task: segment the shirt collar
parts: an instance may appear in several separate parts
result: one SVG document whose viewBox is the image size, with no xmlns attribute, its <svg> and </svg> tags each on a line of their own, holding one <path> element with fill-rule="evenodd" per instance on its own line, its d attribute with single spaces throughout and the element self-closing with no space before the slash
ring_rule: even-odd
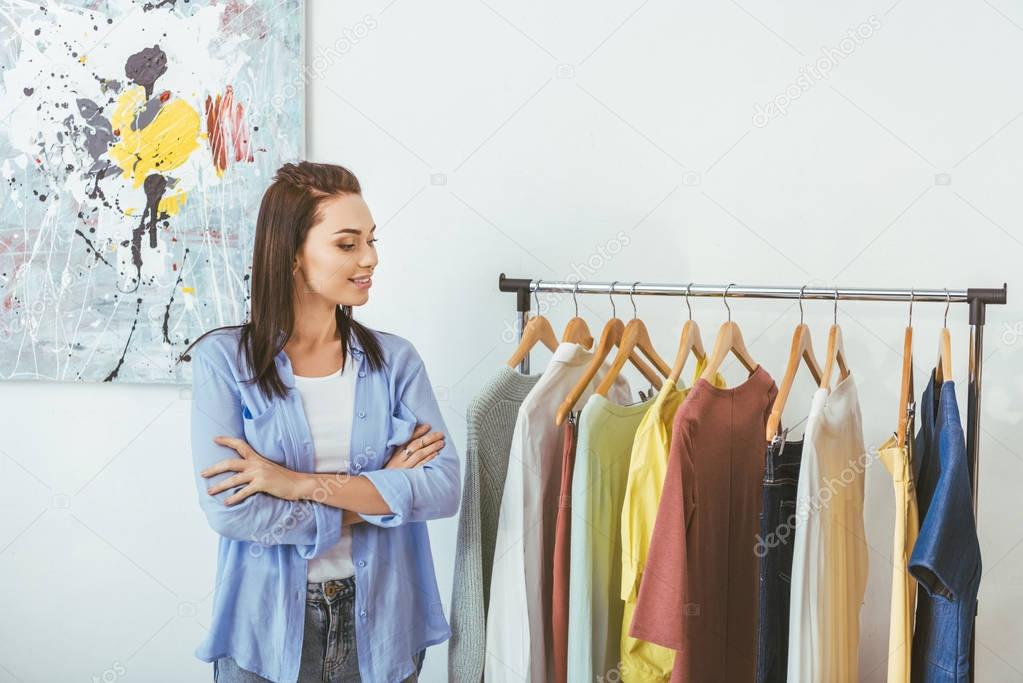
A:
<svg viewBox="0 0 1023 683">
<path fill-rule="evenodd" d="M 282 346 L 275 358 L 275 362 L 279 375 L 286 386 L 293 389 L 297 387 L 290 359 L 284 351 Z M 364 353 L 363 347 L 355 334 L 350 334 L 348 346 L 351 354 L 358 362 Z M 283 330 L 279 330 L 277 340 L 278 345 L 283 344 L 285 334 Z"/>
<path fill-rule="evenodd" d="M 561 342 L 555 350 L 550 362 L 557 362 L 564 363 L 568 365 L 579 365 L 588 362 L 593 354 L 580 344 L 572 342 Z"/>
</svg>

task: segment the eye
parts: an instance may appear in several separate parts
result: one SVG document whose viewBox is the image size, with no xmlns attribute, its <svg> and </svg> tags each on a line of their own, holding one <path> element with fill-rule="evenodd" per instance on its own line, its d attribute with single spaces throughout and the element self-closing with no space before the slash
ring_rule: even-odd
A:
<svg viewBox="0 0 1023 683">
<path fill-rule="evenodd" d="M 379 238 L 374 238 L 370 240 L 368 240 L 368 244 L 375 245 L 375 243 L 379 241 Z"/>
</svg>

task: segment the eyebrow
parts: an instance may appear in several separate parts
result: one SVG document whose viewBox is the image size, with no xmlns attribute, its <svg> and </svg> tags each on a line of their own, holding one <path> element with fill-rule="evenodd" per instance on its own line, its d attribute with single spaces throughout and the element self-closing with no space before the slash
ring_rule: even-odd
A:
<svg viewBox="0 0 1023 683">
<path fill-rule="evenodd" d="M 345 233 L 351 233 L 359 235 L 363 232 L 359 229 L 347 228 L 336 230 L 334 234 Z M 377 228 L 375 223 L 369 231 L 372 233 Z"/>
</svg>

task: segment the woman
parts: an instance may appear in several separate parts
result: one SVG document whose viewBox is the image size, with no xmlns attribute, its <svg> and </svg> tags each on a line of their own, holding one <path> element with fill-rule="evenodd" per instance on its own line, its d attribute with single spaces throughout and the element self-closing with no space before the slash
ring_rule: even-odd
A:
<svg viewBox="0 0 1023 683">
<path fill-rule="evenodd" d="M 460 496 L 460 468 L 423 363 L 413 344 L 397 335 L 371 330 L 352 320 L 352 307 L 366 303 L 377 258 L 373 221 L 354 174 L 341 166 L 304 162 L 282 166 L 262 199 L 256 227 L 249 322 L 203 333 L 181 356 L 193 364 L 192 449 L 200 505 L 220 539 L 211 629 L 195 655 L 214 664 L 215 682 L 260 681 L 291 683 L 307 681 L 393 683 L 417 680 L 426 647 L 446 640 L 450 634 L 436 584 L 426 521 L 456 514 Z"/>
</svg>

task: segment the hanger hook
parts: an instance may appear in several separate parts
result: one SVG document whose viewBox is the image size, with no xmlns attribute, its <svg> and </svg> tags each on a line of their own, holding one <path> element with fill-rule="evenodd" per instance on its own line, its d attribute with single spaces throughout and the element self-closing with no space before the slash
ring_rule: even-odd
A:
<svg viewBox="0 0 1023 683">
<path fill-rule="evenodd" d="M 574 288 L 573 293 L 573 299 L 575 310 L 575 317 L 578 317 L 578 308 L 577 293 L 580 285 L 579 281 L 577 281 Z"/>
<path fill-rule="evenodd" d="M 912 327 L 912 313 L 915 291 L 912 287 L 910 291 L 910 295 L 909 316 L 908 327 Z"/>
<path fill-rule="evenodd" d="M 804 292 L 806 285 L 804 284 L 800 289 L 799 297 L 800 321 L 800 325 L 804 324 L 804 315 L 803 300 Z"/>
<path fill-rule="evenodd" d="M 615 285 L 618 281 L 613 281 L 609 287 L 609 299 L 611 303 L 612 309 L 612 319 L 617 318 L 615 304 L 613 298 L 613 292 Z"/>
<path fill-rule="evenodd" d="M 834 317 L 833 324 L 837 326 L 837 305 L 839 297 L 839 293 L 837 288 L 835 288 L 834 293 L 835 293 L 834 306 Z"/>
<path fill-rule="evenodd" d="M 947 318 L 951 300 L 949 291 L 946 287 L 945 291 L 946 295 L 946 306 L 944 316 L 944 327 L 947 328 Z"/>
<path fill-rule="evenodd" d="M 692 284 L 694 283 L 690 282 L 687 287 L 685 298 L 685 302 L 688 309 L 689 315 L 689 320 L 692 320 L 692 312 L 691 305 L 689 300 Z"/>
<path fill-rule="evenodd" d="M 537 279 L 534 291 L 534 296 L 536 311 L 535 315 L 540 315 L 540 308 L 539 304 L 538 293 L 541 281 L 540 279 Z"/>
<path fill-rule="evenodd" d="M 635 302 L 633 296 L 636 287 L 639 281 L 633 283 L 630 289 L 630 300 L 632 304 L 634 310 L 634 314 L 633 318 L 636 319 L 638 316 Z"/>
<path fill-rule="evenodd" d="M 728 289 L 732 286 L 736 284 L 734 282 L 728 284 L 725 289 L 723 293 L 723 302 L 728 312 L 728 322 L 731 322 L 731 310 L 727 300 Z"/>
</svg>

